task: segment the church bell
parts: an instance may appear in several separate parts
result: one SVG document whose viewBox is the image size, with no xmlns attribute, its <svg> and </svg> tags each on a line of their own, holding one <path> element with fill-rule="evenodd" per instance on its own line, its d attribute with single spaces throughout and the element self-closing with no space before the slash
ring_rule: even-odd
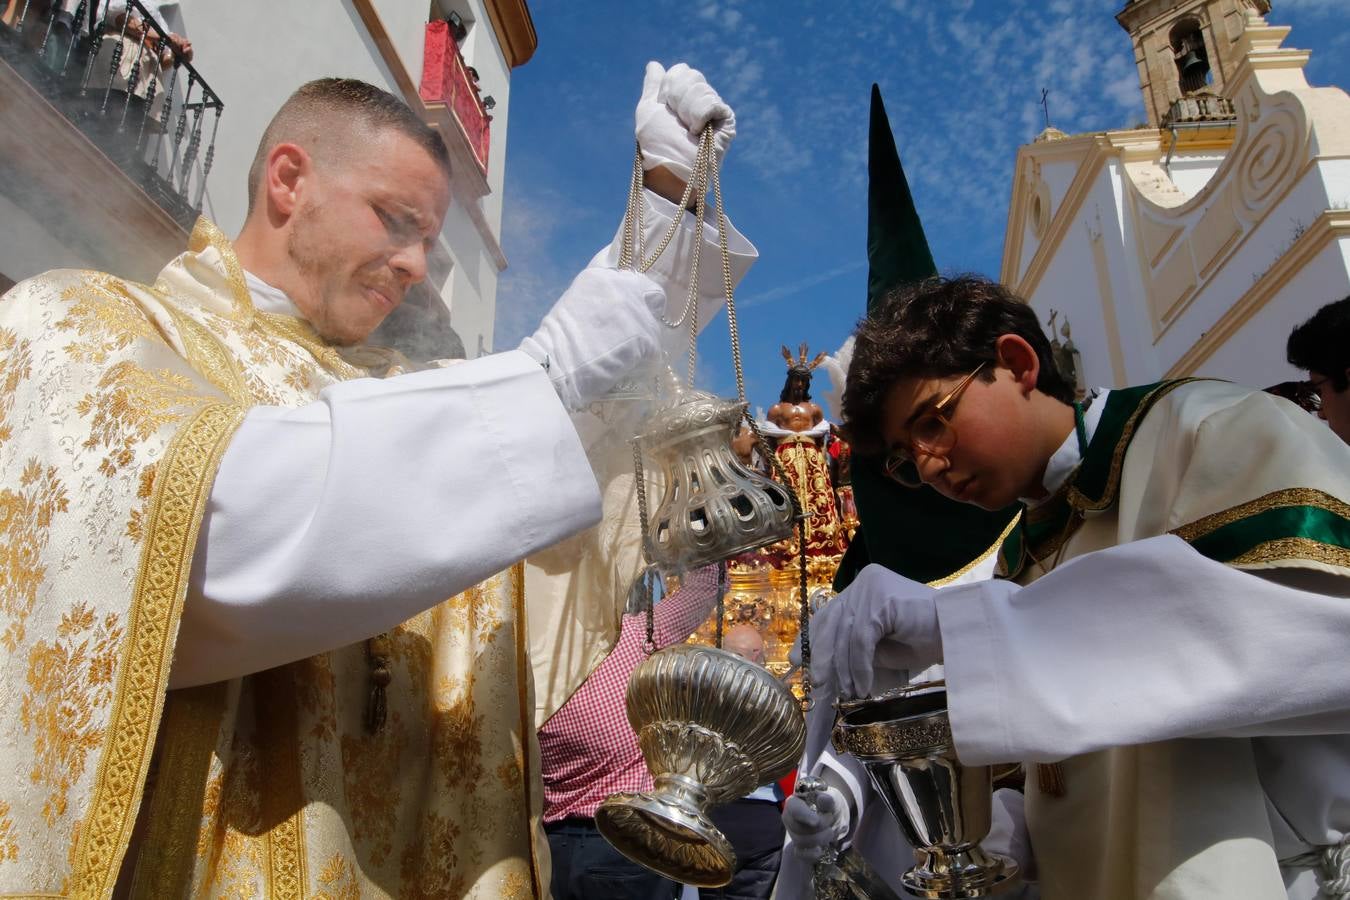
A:
<svg viewBox="0 0 1350 900">
<path fill-rule="evenodd" d="M 1202 84 L 1208 69 L 1208 63 L 1193 49 L 1189 49 L 1178 64 L 1178 68 L 1183 82 L 1189 84 L 1199 80 Z"/>
</svg>

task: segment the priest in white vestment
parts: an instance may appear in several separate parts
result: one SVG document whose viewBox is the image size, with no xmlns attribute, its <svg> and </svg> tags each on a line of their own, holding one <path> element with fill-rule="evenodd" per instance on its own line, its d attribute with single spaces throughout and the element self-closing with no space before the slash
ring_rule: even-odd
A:
<svg viewBox="0 0 1350 900">
<path fill-rule="evenodd" d="M 19 284 L 0 301 L 0 543 L 6 563 L 0 581 L 3 753 L 0 782 L 0 893 L 31 896 L 544 897 L 548 859 L 538 854 L 539 789 L 520 559 L 598 521 L 600 492 L 571 415 L 662 360 L 671 318 L 685 301 L 680 284 L 616 269 L 602 251 L 518 349 L 378 381 L 345 360 L 341 349 L 362 340 L 426 273 L 426 257 L 450 202 L 449 158 L 441 139 L 396 98 L 363 82 L 324 78 L 297 91 L 265 132 L 250 177 L 251 214 L 235 243 L 202 219 L 186 251 L 147 286 L 95 272 L 55 271 Z M 695 70 L 648 66 L 639 139 L 654 189 L 678 198 L 703 125 L 717 122 L 719 153 L 735 133 L 732 113 Z M 679 211 L 651 191 L 642 197 L 646 244 L 658 241 Z M 675 247 L 717 252 L 714 233 L 695 234 L 687 214 Z"/>
</svg>

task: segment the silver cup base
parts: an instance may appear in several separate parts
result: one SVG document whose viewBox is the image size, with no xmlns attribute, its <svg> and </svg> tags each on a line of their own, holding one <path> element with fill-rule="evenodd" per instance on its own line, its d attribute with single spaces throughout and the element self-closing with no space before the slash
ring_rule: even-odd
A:
<svg viewBox="0 0 1350 900">
<path fill-rule="evenodd" d="M 612 795 L 601 804 L 595 816 L 597 828 L 612 846 L 630 860 L 680 883 L 709 888 L 724 886 L 729 883 L 736 867 L 736 858 L 730 843 L 702 811 L 678 796 L 664 795 L 659 789 L 650 793 Z"/>
<path fill-rule="evenodd" d="M 901 881 L 906 891 L 925 900 L 970 900 L 998 895 L 1020 883 L 1019 866 L 1012 859 L 973 848 L 968 851 L 953 853 L 921 849 L 917 851 L 921 859 L 921 863 L 902 874 Z"/>
</svg>

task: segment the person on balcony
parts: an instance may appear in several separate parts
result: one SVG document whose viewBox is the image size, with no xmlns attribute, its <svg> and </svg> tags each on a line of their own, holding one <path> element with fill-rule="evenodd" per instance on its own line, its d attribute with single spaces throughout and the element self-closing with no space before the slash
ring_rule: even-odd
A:
<svg viewBox="0 0 1350 900">
<path fill-rule="evenodd" d="M 158 118 L 169 101 L 165 76 L 178 62 L 190 63 L 195 55 L 191 41 L 170 29 L 166 19 L 179 4 L 174 0 L 143 0 L 139 8 L 130 6 L 126 0 L 110 0 L 102 19 L 103 33 L 93 71 L 99 87 L 107 86 L 121 94 L 129 94 L 138 113 Z"/>
<path fill-rule="evenodd" d="M 441 138 L 396 97 L 363 82 L 336 78 L 307 83 L 286 102 L 265 131 L 249 177 L 250 212 L 235 242 L 202 219 L 187 250 L 146 286 L 98 272 L 58 270 L 18 284 L 0 301 L 0 668 L 5 682 L 0 800 L 0 894 L 104 896 L 131 890 L 158 897 L 304 894 L 463 897 L 543 896 L 547 891 L 546 845 L 539 836 L 540 783 L 525 646 L 520 558 L 596 523 L 601 499 L 570 415 L 605 395 L 617 381 L 661 364 L 667 300 L 683 305 L 686 287 L 673 275 L 618 270 L 603 250 L 517 349 L 380 380 L 343 359 L 424 277 L 450 202 L 450 158 Z M 678 198 L 704 124 L 715 122 L 722 153 L 735 133 L 732 111 L 696 70 L 649 65 L 636 130 L 644 164 Z M 671 225 L 678 207 L 653 191 L 640 196 L 649 246 Z M 687 216 L 672 247 L 718 252 L 712 229 L 696 232 Z M 738 278 L 755 251 L 734 233 Z M 721 284 L 700 302 L 711 318 Z"/>
</svg>

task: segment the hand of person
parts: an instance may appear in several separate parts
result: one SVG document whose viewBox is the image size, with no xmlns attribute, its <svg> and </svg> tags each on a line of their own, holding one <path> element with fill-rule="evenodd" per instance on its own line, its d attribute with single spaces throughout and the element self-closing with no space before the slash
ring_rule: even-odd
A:
<svg viewBox="0 0 1350 900">
<path fill-rule="evenodd" d="M 714 145 L 719 159 L 724 156 L 735 134 L 735 116 L 732 110 L 712 88 L 701 73 L 680 62 L 667 70 L 654 60 L 647 64 L 641 96 L 635 111 L 635 131 L 642 153 L 644 170 L 650 170 L 664 166 L 683 181 L 688 182 L 697 153 L 700 133 L 711 120 L 716 126 Z"/>
<path fill-rule="evenodd" d="M 811 619 L 812 677 L 817 686 L 832 685 L 841 698 L 869 696 L 874 682 L 874 668 L 917 672 L 941 661 L 942 647 L 933 588 L 906 578 L 874 563 L 864 568 L 849 587 L 834 598 Z"/>
<path fill-rule="evenodd" d="M 611 387 L 645 360 L 658 356 L 663 327 L 657 317 L 667 304 L 663 289 L 647 276 L 632 271 L 592 267 L 582 271 L 542 320 L 536 333 L 522 341 L 519 348 L 544 366 L 561 400 L 568 409 L 576 412 L 602 397 Z"/>
<path fill-rule="evenodd" d="M 191 62 L 193 58 L 194 53 L 192 44 L 190 40 L 176 33 L 170 33 L 168 37 L 168 42 L 174 47 L 186 62 Z"/>
<path fill-rule="evenodd" d="M 807 863 L 814 864 L 830 846 L 842 841 L 849 828 L 849 806 L 841 791 L 833 787 L 827 787 L 816 796 L 814 807 L 803 798 L 795 794 L 787 798 L 782 816 L 785 829 L 790 835 L 794 852 Z"/>
</svg>

